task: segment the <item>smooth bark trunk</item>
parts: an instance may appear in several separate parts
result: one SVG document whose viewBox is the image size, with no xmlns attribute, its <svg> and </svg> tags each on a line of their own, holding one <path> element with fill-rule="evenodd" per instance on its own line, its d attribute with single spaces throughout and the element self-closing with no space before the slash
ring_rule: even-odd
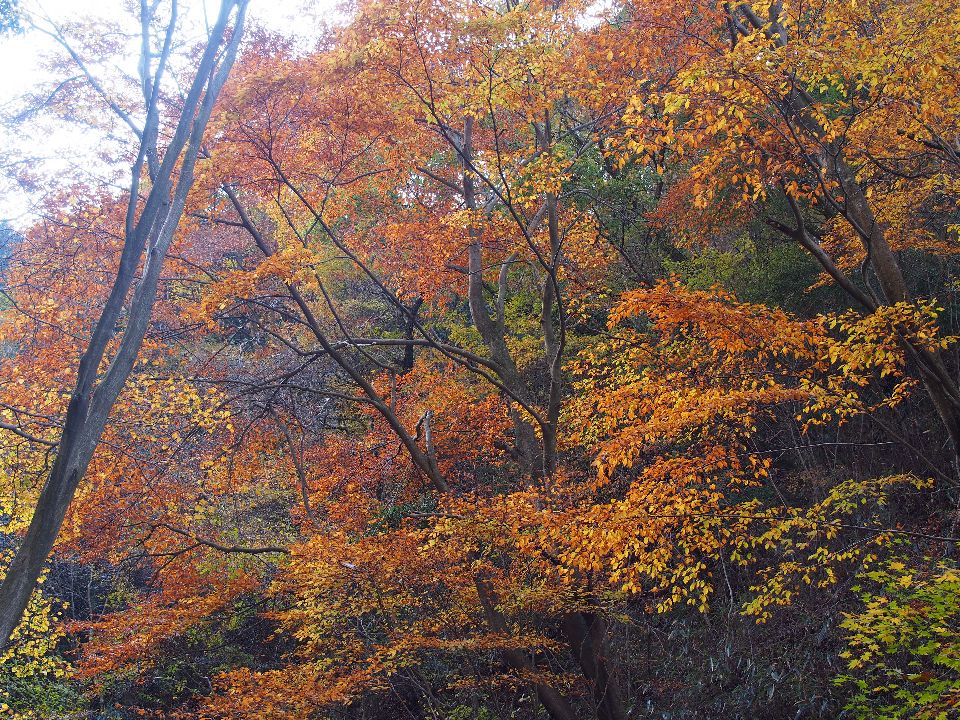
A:
<svg viewBox="0 0 960 720">
<path fill-rule="evenodd" d="M 53 547 L 70 504 L 92 458 L 114 404 L 132 370 L 148 326 L 157 291 L 160 269 L 183 212 L 205 129 L 217 97 L 236 56 L 248 0 L 224 1 L 185 101 L 183 111 L 162 163 L 156 162 L 156 148 L 143 145 L 158 135 L 152 124 L 159 116 L 156 104 L 147 107 L 147 125 L 143 130 L 140 151 L 134 168 L 124 245 L 114 285 L 79 362 L 77 381 L 68 404 L 57 455 L 34 509 L 32 520 L 0 586 L 0 648 L 6 647 L 22 616 Z M 100 368 L 124 306 L 129 314 L 118 350 L 101 377 Z M 136 215 L 137 191 L 145 162 L 153 185 L 138 219 Z M 141 276 L 128 306 L 124 303 L 146 248 Z M 167 58 L 161 58 L 152 88 L 158 87 Z M 144 87 L 146 101 L 156 103 L 158 93 Z M 236 17 L 232 36 L 227 41 L 229 24 L 236 8 Z"/>
</svg>

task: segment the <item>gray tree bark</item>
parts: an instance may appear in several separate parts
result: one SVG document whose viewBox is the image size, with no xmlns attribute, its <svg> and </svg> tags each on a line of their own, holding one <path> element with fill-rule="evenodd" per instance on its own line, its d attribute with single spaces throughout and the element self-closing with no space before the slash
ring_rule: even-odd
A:
<svg viewBox="0 0 960 720">
<path fill-rule="evenodd" d="M 223 0 L 182 107 L 172 138 L 162 155 L 157 145 L 160 120 L 160 85 L 165 74 L 177 18 L 177 1 L 172 0 L 170 17 L 159 57 L 152 51 L 148 35 L 143 38 L 140 76 L 146 121 L 141 128 L 116 103 L 109 105 L 134 130 L 140 142 L 138 156 L 133 166 L 123 248 L 115 281 L 79 363 L 76 385 L 70 397 L 56 457 L 37 502 L 30 525 L 0 585 L 0 649 L 6 646 L 19 622 L 58 535 L 67 510 L 99 442 L 112 409 L 137 359 L 156 299 L 161 267 L 181 218 L 209 117 L 236 57 L 249 0 Z M 98 93 L 106 99 L 105 93 L 59 31 L 46 31 L 64 47 Z M 124 309 L 128 318 L 118 348 L 101 375 L 100 369 Z M 158 5 L 141 2 L 141 27 L 148 34 Z M 151 187 L 139 212 L 141 175 L 148 175 Z M 134 286 L 135 275 L 142 264 L 141 276 Z"/>
</svg>

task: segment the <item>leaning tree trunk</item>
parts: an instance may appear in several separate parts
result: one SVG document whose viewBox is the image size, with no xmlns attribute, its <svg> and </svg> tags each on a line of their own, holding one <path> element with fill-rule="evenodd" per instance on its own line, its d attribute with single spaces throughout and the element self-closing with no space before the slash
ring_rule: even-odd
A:
<svg viewBox="0 0 960 720">
<path fill-rule="evenodd" d="M 156 298 L 161 267 L 181 218 L 201 147 L 203 135 L 219 93 L 235 60 L 249 0 L 223 0 L 217 20 L 211 29 L 194 78 L 186 96 L 175 130 L 161 162 L 157 146 L 161 113 L 159 97 L 176 22 L 176 5 L 174 1 L 161 58 L 152 54 L 150 42 L 145 37 L 140 67 L 146 122 L 137 132 L 141 143 L 132 175 L 126 229 L 119 267 L 112 289 L 79 362 L 77 381 L 70 398 L 55 460 L 39 496 L 30 525 L 0 585 L 0 649 L 7 645 L 22 616 L 60 530 L 64 517 L 98 444 L 111 411 L 133 367 L 143 341 Z M 124 308 L 128 318 L 118 348 L 102 377 L 99 370 Z M 138 215 L 140 180 L 143 172 L 148 172 L 151 189 Z M 86 67 L 61 35 L 56 37 L 86 73 Z M 129 301 L 125 301 L 143 259 L 142 272 Z M 140 18 L 146 34 L 154 17 Z"/>
<path fill-rule="evenodd" d="M 851 165 L 836 141 L 828 139 L 824 129 L 809 111 L 813 101 L 794 76 L 790 75 L 791 85 L 798 86 L 776 101 L 781 112 L 802 131 L 822 146 L 820 153 L 806 155 L 807 160 L 820 176 L 838 182 L 843 200 L 835 199 L 824 183 L 822 197 L 827 206 L 840 215 L 850 224 L 862 243 L 867 260 L 877 276 L 883 296 L 875 300 L 865 296 L 851 283 L 842 277 L 838 284 L 871 312 L 884 303 L 892 304 L 911 300 L 898 259 L 890 246 L 884 228 L 875 215 Z M 960 386 L 950 374 L 942 358 L 937 352 L 924 349 L 904 337 L 903 344 L 907 353 L 915 362 L 925 389 L 951 442 L 955 459 L 960 458 Z M 787 28 L 781 21 L 782 4 L 778 1 L 769 5 L 768 20 L 757 15 L 748 2 L 736 6 L 726 5 L 732 47 L 736 46 L 740 35 L 748 35 L 751 29 L 738 18 L 740 13 L 753 30 L 764 32 L 777 48 L 786 46 L 789 40 Z M 782 228 L 787 235 L 796 236 L 828 274 L 838 281 L 837 268 L 816 242 L 808 242 L 796 201 L 788 195 L 799 225 L 796 229 Z"/>
</svg>

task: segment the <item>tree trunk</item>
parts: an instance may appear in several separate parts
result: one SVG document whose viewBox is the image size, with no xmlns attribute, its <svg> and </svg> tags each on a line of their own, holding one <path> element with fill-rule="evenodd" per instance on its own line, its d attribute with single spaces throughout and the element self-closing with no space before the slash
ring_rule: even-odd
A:
<svg viewBox="0 0 960 720">
<path fill-rule="evenodd" d="M 531 400 L 507 346 L 505 320 L 501 311 L 492 318 L 483 295 L 483 255 L 479 230 L 472 226 L 468 230 L 469 237 L 468 258 L 468 300 L 473 322 L 485 345 L 501 382 L 511 393 L 527 402 Z M 514 443 L 524 470 L 534 475 L 541 475 L 543 471 L 543 450 L 532 425 L 522 415 L 519 409 L 511 407 L 510 415 L 514 428 Z M 478 209 L 473 177 L 469 165 L 472 160 L 472 139 L 473 117 L 465 119 L 463 146 L 460 151 L 462 156 L 463 172 L 462 184 L 465 203 L 470 210 Z M 498 311 L 502 306 L 503 296 L 501 296 Z"/>
<path fill-rule="evenodd" d="M 884 228 L 877 220 L 862 189 L 856 179 L 853 170 L 841 157 L 834 161 L 822 161 L 839 180 L 845 198 L 843 213 L 860 237 L 871 266 L 876 274 L 887 303 L 909 302 L 911 298 L 898 259 L 888 243 Z M 918 362 L 922 383 L 951 440 L 954 454 L 960 456 L 960 399 L 957 386 L 938 353 L 908 347 Z"/>
<path fill-rule="evenodd" d="M 131 372 L 144 339 L 157 293 L 160 269 L 181 218 L 205 131 L 213 106 L 233 64 L 239 44 L 248 0 L 224 0 L 186 98 L 174 133 L 161 164 L 157 160 L 157 150 L 151 140 L 157 137 L 158 110 L 156 93 L 167 58 L 161 58 L 155 78 L 142 68 L 152 68 L 153 56 L 141 58 L 147 123 L 140 134 L 141 144 L 131 183 L 127 226 L 118 272 L 109 296 L 79 362 L 77 380 L 69 402 L 55 460 L 37 502 L 29 528 L 0 585 L 0 648 L 6 647 L 20 620 L 58 535 L 66 513 L 91 460 L 115 402 Z M 99 371 L 145 249 L 146 254 L 140 279 L 127 308 L 128 318 L 118 349 L 101 378 Z M 152 186 L 140 215 L 136 218 L 140 178 L 145 162 Z M 233 33 L 229 36 L 229 23 L 236 9 Z M 175 12 L 167 32 L 172 34 L 176 21 Z M 59 41 L 77 59 L 62 37 Z M 151 18 L 142 18 L 146 28 Z"/>
<path fill-rule="evenodd" d="M 596 710 L 596 715 L 599 720 L 626 720 L 627 714 L 619 685 L 609 671 L 607 664 L 606 639 L 607 625 L 606 621 L 594 613 L 580 612 L 570 614 L 564 619 L 563 630 L 568 643 L 584 674 L 590 682 Z"/>
<path fill-rule="evenodd" d="M 884 297 L 877 302 L 892 304 L 911 300 L 898 259 L 889 244 L 883 226 L 878 221 L 856 177 L 856 173 L 843 155 L 843 147 L 835 141 L 826 139 L 826 133 L 809 111 L 814 100 L 803 89 L 794 89 L 778 101 L 782 111 L 806 133 L 823 146 L 817 157 L 807 157 L 822 178 L 838 180 L 842 195 L 841 203 L 824 184 L 821 193 L 824 204 L 845 218 L 860 238 L 868 261 L 879 281 Z M 920 378 L 952 444 L 955 458 L 960 457 L 960 387 L 948 371 L 940 355 L 914 346 L 905 340 L 906 351 L 918 362 Z M 787 30 L 780 20 L 782 8 L 778 2 L 769 7 L 769 23 L 755 13 L 749 3 L 743 3 L 734 10 L 728 7 L 732 45 L 736 45 L 738 34 L 748 31 L 734 16 L 741 11 L 748 22 L 755 30 L 763 31 L 779 47 L 784 47 L 789 41 Z M 823 257 L 814 256 L 823 266 Z"/>
<path fill-rule="evenodd" d="M 408 342 L 404 347 L 403 356 L 401 362 L 401 371 L 404 373 L 410 372 L 413 368 L 415 359 L 415 347 L 413 341 L 417 323 L 417 317 L 423 302 L 422 297 L 416 297 L 405 316 L 404 337 Z"/>
<path fill-rule="evenodd" d="M 487 624 L 495 632 L 510 635 L 510 629 L 503 614 L 496 608 L 496 593 L 491 583 L 478 577 L 474 581 Z M 576 720 L 577 716 L 569 702 L 554 687 L 541 683 L 535 683 L 534 687 L 537 697 L 553 720 Z M 534 670 L 534 666 L 528 655 L 519 650 L 511 649 L 504 652 L 504 656 L 509 666 L 515 670 L 526 671 Z"/>
</svg>

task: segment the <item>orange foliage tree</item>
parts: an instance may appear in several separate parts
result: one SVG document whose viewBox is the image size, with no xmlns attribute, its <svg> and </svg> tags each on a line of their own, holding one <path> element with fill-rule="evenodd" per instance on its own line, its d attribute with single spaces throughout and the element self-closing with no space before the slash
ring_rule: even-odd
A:
<svg viewBox="0 0 960 720">
<path fill-rule="evenodd" d="M 179 712 L 201 718 L 302 717 L 366 703 L 438 717 L 451 713 L 451 698 L 509 696 L 521 713 L 624 720 L 640 706 L 624 680 L 630 656 L 611 641 L 636 619 L 708 614 L 725 593 L 733 611 L 766 622 L 799 598 L 873 569 L 888 546 L 908 538 L 945 539 L 887 522 L 890 498 L 952 483 L 952 472 L 883 422 L 923 387 L 952 439 L 960 438 L 960 395 L 952 378 L 941 304 L 909 292 L 901 252 L 951 253 L 956 154 L 953 105 L 919 102 L 955 64 L 956 12 L 919 23 L 923 0 L 879 8 L 833 2 L 814 15 L 782 5 L 619 4 L 600 26 L 585 22 L 590 3 L 507 3 L 389 0 L 357 3 L 352 19 L 306 52 L 264 32 L 252 39 L 217 104 L 178 234 L 173 235 L 151 330 L 67 520 L 61 546 L 82 561 L 141 571 L 114 606 L 70 625 L 82 638 L 76 671 L 102 692 L 121 674 L 144 681 L 164 651 L 249 615 L 269 625 L 246 660 L 207 667 L 205 697 L 177 697 Z M 90 330 L 87 308 L 112 292 L 98 269 L 124 252 L 123 213 L 142 210 L 133 202 L 95 196 L 29 232 L 6 274 L 10 299 L 0 334 L 16 347 L 14 362 L 0 362 L 5 505 L 15 530 L 28 523 L 36 482 L 63 453 L 56 438 L 75 378 L 70 361 Z M 856 310 L 826 310 L 809 317 L 739 298 L 720 285 L 698 288 L 634 262 L 628 240 L 642 228 L 680 258 L 741 232 L 756 219 L 807 250 Z M 843 478 L 806 504 L 785 499 L 767 445 L 772 426 L 796 433 L 846 429 L 860 418 L 874 421 L 923 467 Z M 51 388 L 26 400 L 25 387 Z"/>
</svg>

